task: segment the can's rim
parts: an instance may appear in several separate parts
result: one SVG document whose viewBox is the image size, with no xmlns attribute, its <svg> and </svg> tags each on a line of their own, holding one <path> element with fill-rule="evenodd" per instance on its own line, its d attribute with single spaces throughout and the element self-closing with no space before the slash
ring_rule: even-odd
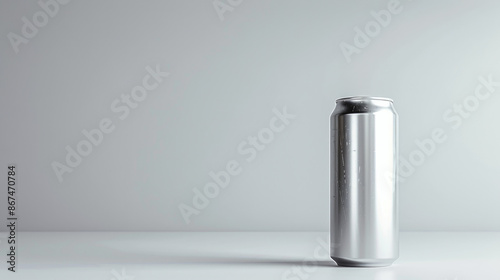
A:
<svg viewBox="0 0 500 280">
<path fill-rule="evenodd" d="M 389 98 L 384 97 L 380 97 L 362 96 L 350 96 L 346 97 L 343 97 L 336 100 L 336 102 L 343 101 L 370 101 L 374 100 L 387 101 L 393 103 L 393 100 Z"/>
</svg>

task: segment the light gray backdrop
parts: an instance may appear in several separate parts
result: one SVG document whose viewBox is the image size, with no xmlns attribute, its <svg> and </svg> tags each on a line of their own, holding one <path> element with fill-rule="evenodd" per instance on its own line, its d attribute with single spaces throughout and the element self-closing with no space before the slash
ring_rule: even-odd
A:
<svg viewBox="0 0 500 280">
<path fill-rule="evenodd" d="M 500 1 L 253 1 L 247 0 L 193 1 L 48 1 L 2 1 L 0 5 L 0 113 L 2 185 L 0 195 L 0 213 L 5 221 L 7 165 L 17 164 L 19 229 L 32 231 L 91 230 L 256 230 L 329 230 L 329 116 L 338 97 L 361 94 L 393 98 L 400 117 L 400 152 L 406 163 L 401 175 L 400 196 L 401 230 L 500 230 L 500 163 L 500 128 L 499 124 L 500 83 Z M 74 149 L 87 138 L 81 132 L 97 129 L 104 118 L 114 129 L 89 151 L 85 144 L 79 148 L 88 153 L 74 169 L 66 164 L 67 146 Z M 212 181 L 208 173 L 223 171 L 228 163 L 239 164 L 239 174 L 232 175 L 226 188 L 209 189 L 211 198 L 199 198 L 196 192 Z M 139 100 L 125 117 L 110 106 L 124 106 L 121 95 L 130 96 L 133 89 Z M 270 122 L 285 108 L 295 118 L 273 123 L 280 131 L 270 130 Z M 260 135 L 267 143 L 258 150 L 250 145 L 248 138 Z M 53 166 L 58 163 L 72 169 L 59 181 Z M 168 72 L 170 76 L 149 79 L 147 67 L 152 71 Z M 157 87 L 139 96 L 143 79 Z M 192 210 L 187 224 L 179 208 Z M 425 140 L 441 132 L 440 142 Z"/>
</svg>

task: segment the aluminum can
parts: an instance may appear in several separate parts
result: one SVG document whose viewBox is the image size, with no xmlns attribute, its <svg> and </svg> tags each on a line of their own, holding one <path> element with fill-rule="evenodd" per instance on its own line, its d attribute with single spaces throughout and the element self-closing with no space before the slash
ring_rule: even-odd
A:
<svg viewBox="0 0 500 280">
<path fill-rule="evenodd" d="M 399 252 L 398 193 L 397 173 L 398 169 L 398 116 L 393 106 L 393 101 L 387 98 L 360 96 L 339 98 L 330 120 L 331 131 L 330 148 L 330 171 L 331 175 L 330 190 L 331 207 L 330 212 L 330 242 L 331 258 L 340 266 L 370 267 L 391 265 L 398 257 Z"/>
</svg>

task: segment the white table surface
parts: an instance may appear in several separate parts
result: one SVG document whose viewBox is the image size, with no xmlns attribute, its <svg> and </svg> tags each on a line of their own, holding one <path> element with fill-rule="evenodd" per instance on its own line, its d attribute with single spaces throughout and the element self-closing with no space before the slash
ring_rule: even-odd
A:
<svg viewBox="0 0 500 280">
<path fill-rule="evenodd" d="M 402 232 L 400 240 L 400 257 L 391 267 L 377 268 L 351 268 L 337 267 L 329 257 L 323 241 L 328 241 L 328 232 L 170 232 L 36 232 L 20 232 L 18 236 L 18 273 L 7 272 L 5 232 L 1 240 L 0 249 L 2 263 L 0 273 L 0 279 L 58 280 L 98 279 L 107 280 L 175 279 L 285 279 L 294 280 L 317 279 L 374 279 L 378 280 L 405 279 L 448 279 L 452 280 L 475 279 L 481 280 L 500 279 L 500 233 L 488 232 Z"/>
</svg>

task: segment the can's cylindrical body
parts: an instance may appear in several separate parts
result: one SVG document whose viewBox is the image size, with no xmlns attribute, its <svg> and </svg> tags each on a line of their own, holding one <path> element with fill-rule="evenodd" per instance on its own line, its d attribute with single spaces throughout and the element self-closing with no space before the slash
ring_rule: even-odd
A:
<svg viewBox="0 0 500 280">
<path fill-rule="evenodd" d="M 359 96 L 338 99 L 330 120 L 331 130 L 331 167 L 331 227 L 330 231 L 331 257 L 340 266 L 386 266 L 392 264 L 398 257 L 399 249 L 398 202 L 397 173 L 398 159 L 398 116 L 394 109 L 392 99 L 382 98 Z"/>
</svg>

